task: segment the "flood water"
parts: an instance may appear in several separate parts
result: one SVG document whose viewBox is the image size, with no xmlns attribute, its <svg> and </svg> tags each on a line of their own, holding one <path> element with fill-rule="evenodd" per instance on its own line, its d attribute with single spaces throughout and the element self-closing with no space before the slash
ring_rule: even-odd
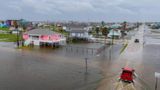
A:
<svg viewBox="0 0 160 90">
<path fill-rule="evenodd" d="M 110 62 L 104 59 L 104 62 L 101 63 L 103 75 L 105 77 L 101 82 L 99 86 L 98 90 L 155 90 L 155 72 L 160 72 L 160 52 L 159 54 L 160 48 L 159 49 L 160 45 L 159 43 L 154 43 L 150 42 L 150 33 L 144 33 L 147 34 L 143 36 L 142 30 L 143 31 L 144 30 L 143 27 L 145 26 L 141 26 L 140 29 L 139 33 L 134 37 L 139 39 L 140 39 L 140 43 L 134 43 L 134 38 L 130 42 L 130 43 L 127 48 L 123 53 L 123 54 L 118 57 L 117 58 L 117 59 L 112 58 Z M 120 75 L 122 71 L 121 68 L 126 66 L 135 69 L 137 76 L 134 80 L 134 85 L 132 84 L 124 85 L 120 82 L 118 80 Z M 143 38 L 144 36 L 145 38 L 145 42 L 147 42 L 143 44 Z M 160 83 L 158 83 L 158 90 L 160 89 Z M 152 38 L 158 40 L 156 37 L 152 36 Z M 114 89 L 114 87 L 119 87 L 116 89 Z M 151 40 L 154 42 L 156 42 L 157 41 Z"/>
<path fill-rule="evenodd" d="M 79 44 L 73 44 L 54 49 L 50 48 L 41 48 L 37 47 L 31 48 L 16 49 L 14 43 L 0 43 L 0 90 L 95 90 L 99 87 L 100 83 L 103 79 L 106 73 L 109 75 L 108 79 L 112 79 L 115 76 L 119 75 L 120 69 L 121 68 L 115 68 L 113 63 L 117 62 L 117 58 L 119 58 L 123 45 L 119 44 L 118 44 L 111 46 L 107 46 L 106 44 L 105 48 L 100 48 L 104 46 L 105 45 L 97 43 Z M 130 40 L 133 35 L 135 35 L 135 30 L 134 33 L 130 33 L 126 38 Z M 85 60 L 87 57 L 87 63 L 88 68 L 86 74 L 86 64 Z M 118 72 L 116 71 L 110 72 L 108 71 L 113 70 L 115 69 L 119 71 Z M 111 68 L 113 67 L 114 69 Z"/>
<path fill-rule="evenodd" d="M 137 44 L 134 45 L 133 49 L 131 48 L 129 53 L 121 59 L 118 59 L 120 55 L 120 51 L 124 45 L 115 45 L 112 47 L 108 46 L 103 50 L 99 53 L 95 53 L 99 48 L 103 46 L 103 44 L 94 43 L 90 44 L 74 44 L 68 45 L 64 47 L 60 47 L 59 49 L 44 48 L 39 48 L 35 47 L 33 48 L 15 49 L 13 45 L 9 44 L 9 45 L 5 43 L 0 45 L 0 51 L 1 49 L 0 56 L 0 89 L 5 90 L 63 90 L 95 90 L 102 85 L 106 86 L 108 87 L 101 89 L 101 88 L 97 90 L 112 90 L 114 85 L 119 83 L 115 83 L 121 72 L 121 68 L 125 66 L 125 64 L 129 61 L 130 66 L 134 67 L 138 76 L 138 80 L 137 78 L 135 82 L 135 86 L 142 87 L 136 90 L 144 90 L 144 88 L 147 90 L 154 90 L 155 82 L 154 72 L 159 72 L 159 54 L 159 45 L 154 43 L 152 44 L 150 41 L 150 36 L 144 35 L 146 43 L 144 45 L 141 53 L 138 49 L 139 45 Z M 85 57 L 88 61 L 88 68 L 86 74 L 85 63 Z M 158 86 L 160 86 L 159 84 L 158 82 Z"/>
<path fill-rule="evenodd" d="M 63 48 L 55 49 L 50 49 L 42 48 L 44 49 L 35 48 L 15 49 L 13 45 L 15 44 L 9 44 L 5 43 L 0 45 L 0 89 L 3 90 L 95 90 L 100 81 L 103 77 L 100 68 L 101 61 L 102 63 L 105 57 L 107 60 L 109 57 L 109 52 L 102 55 L 103 56 L 102 58 L 100 53 L 96 57 L 95 51 L 94 52 L 93 56 L 90 50 L 88 56 L 86 51 L 81 50 L 81 48 L 79 48 L 77 52 L 77 47 L 89 48 L 93 48 L 96 50 L 98 48 L 102 46 L 102 44 L 86 44 L 68 45 L 73 47 L 73 50 L 71 51 L 68 49 L 61 47 Z M 87 55 L 88 61 L 88 73 L 86 73 L 85 66 L 85 59 Z M 122 46 L 119 45 L 115 46 L 114 50 L 118 52 L 118 50 Z M 114 57 L 114 55 L 111 56 L 110 58 Z"/>
</svg>

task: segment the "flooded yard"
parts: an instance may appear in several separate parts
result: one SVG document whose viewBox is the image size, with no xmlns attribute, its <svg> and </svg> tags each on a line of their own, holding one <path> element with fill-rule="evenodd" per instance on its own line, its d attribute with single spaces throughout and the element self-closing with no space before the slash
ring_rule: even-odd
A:
<svg viewBox="0 0 160 90">
<path fill-rule="evenodd" d="M 31 49 L 16 49 L 12 48 L 12 44 L 10 48 L 10 44 L 4 43 L 4 47 L 1 43 L 0 50 L 1 50 L 0 55 L 0 89 L 3 90 L 95 90 L 99 82 L 102 78 L 101 71 L 99 67 L 99 62 L 98 58 L 94 57 L 95 58 L 89 58 L 88 63 L 88 74 L 85 73 L 85 63 L 84 58 L 81 54 L 80 56 L 72 53 L 75 53 L 73 52 L 71 53 L 62 48 L 58 49 L 37 49 L 39 48 Z M 97 44 L 92 44 L 90 45 L 72 45 L 75 47 L 94 48 L 101 47 L 101 45 Z"/>
</svg>

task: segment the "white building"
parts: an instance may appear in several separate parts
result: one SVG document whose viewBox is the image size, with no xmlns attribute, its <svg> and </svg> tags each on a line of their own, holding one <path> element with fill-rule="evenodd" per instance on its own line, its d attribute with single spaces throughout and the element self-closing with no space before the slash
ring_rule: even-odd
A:
<svg viewBox="0 0 160 90">
<path fill-rule="evenodd" d="M 16 29 L 15 27 L 10 27 L 9 29 L 13 35 L 14 34 L 21 33 L 19 32 L 24 30 L 23 29 L 19 27 L 19 28 Z"/>
<path fill-rule="evenodd" d="M 92 38 L 92 35 L 89 35 L 88 30 L 87 30 L 84 28 L 85 29 L 81 28 L 70 28 L 69 32 L 70 34 L 70 36 L 68 37 L 77 38 L 88 39 Z"/>
<path fill-rule="evenodd" d="M 110 31 L 108 35 L 108 38 L 114 38 L 112 37 L 116 38 L 120 38 L 121 36 L 121 31 L 117 29 L 114 29 L 110 30 Z"/>
</svg>

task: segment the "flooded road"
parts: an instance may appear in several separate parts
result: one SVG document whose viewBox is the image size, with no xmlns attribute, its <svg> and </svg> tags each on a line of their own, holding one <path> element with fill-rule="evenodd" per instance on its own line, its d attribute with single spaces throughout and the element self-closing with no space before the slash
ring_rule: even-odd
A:
<svg viewBox="0 0 160 90">
<path fill-rule="evenodd" d="M 147 35 L 150 35 L 148 34 L 145 35 L 144 29 L 146 29 L 148 30 L 147 26 L 143 25 L 140 27 L 140 31 L 129 41 L 128 46 L 124 52 L 116 59 L 112 59 L 110 64 L 107 64 L 107 61 L 101 65 L 104 78 L 102 80 L 97 90 L 154 90 L 155 86 L 155 72 L 160 72 L 160 47 L 159 49 L 160 45 L 159 44 L 151 43 L 150 44 L 150 39 L 148 39 Z M 121 71 L 122 71 L 121 68 L 127 66 L 135 69 L 137 76 L 134 82 L 135 82 L 133 86 L 133 84 L 129 84 L 126 86 L 122 85 L 125 84 L 118 81 Z M 134 41 L 137 37 L 140 41 L 140 43 L 134 43 Z M 158 83 L 158 90 L 160 89 L 160 83 Z M 117 87 L 119 88 L 116 88 Z"/>
<path fill-rule="evenodd" d="M 1 49 L 0 56 L 0 89 L 5 90 L 115 90 L 114 88 L 118 86 L 119 90 L 124 90 L 121 86 L 125 86 L 126 90 L 134 90 L 132 84 L 127 85 L 117 81 L 121 71 L 121 68 L 127 65 L 131 66 L 136 69 L 136 71 L 140 78 L 144 79 L 142 80 L 138 79 L 135 81 L 136 85 L 141 85 L 138 87 L 143 87 L 147 84 L 150 88 L 154 82 L 154 78 L 152 75 L 155 69 L 151 66 L 147 67 L 146 65 L 150 63 L 150 59 L 146 64 L 145 57 L 149 57 L 148 52 L 152 47 L 145 45 L 143 50 L 138 48 L 142 45 L 137 44 L 137 45 L 134 44 L 132 48 L 129 49 L 130 53 L 126 53 L 124 56 L 120 55 L 120 52 L 124 46 L 120 44 L 115 45 L 111 46 L 105 46 L 107 47 L 96 54 L 97 50 L 103 46 L 103 44 L 93 43 L 95 44 L 74 44 L 59 48 L 59 49 L 42 48 L 40 49 L 36 47 L 32 48 L 15 49 L 13 44 L 8 44 L 4 43 L 0 45 L 0 51 Z M 89 59 L 88 60 L 88 71 L 86 75 L 85 67 L 85 58 Z M 135 90 L 146 90 L 141 88 Z M 152 71 L 150 72 L 147 71 L 146 68 Z M 148 78 L 148 82 L 144 83 Z M 142 53 L 144 51 L 147 53 Z M 151 90 L 153 89 L 148 89 Z"/>
</svg>

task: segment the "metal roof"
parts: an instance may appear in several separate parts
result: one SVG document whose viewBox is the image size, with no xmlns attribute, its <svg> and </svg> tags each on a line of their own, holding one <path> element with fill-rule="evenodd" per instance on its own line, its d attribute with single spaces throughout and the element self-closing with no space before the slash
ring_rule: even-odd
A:
<svg viewBox="0 0 160 90">
<path fill-rule="evenodd" d="M 72 33 L 83 33 L 88 31 L 83 28 L 69 28 L 69 32 Z"/>
<path fill-rule="evenodd" d="M 44 35 L 50 35 L 55 34 L 55 32 L 48 29 L 35 29 L 31 30 L 25 33 L 27 34 L 31 34 Z"/>
</svg>

